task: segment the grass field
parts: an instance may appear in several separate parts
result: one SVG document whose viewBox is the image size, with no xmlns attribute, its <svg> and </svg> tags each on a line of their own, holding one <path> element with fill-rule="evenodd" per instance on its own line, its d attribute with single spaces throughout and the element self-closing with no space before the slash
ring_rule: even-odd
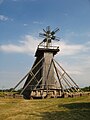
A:
<svg viewBox="0 0 90 120">
<path fill-rule="evenodd" d="M 46 99 L 32 100 L 16 99 L 10 99 L 0 98 L 0 120 L 90 120 L 90 96 L 82 96 L 84 97 L 70 98 L 60 98 Z"/>
</svg>

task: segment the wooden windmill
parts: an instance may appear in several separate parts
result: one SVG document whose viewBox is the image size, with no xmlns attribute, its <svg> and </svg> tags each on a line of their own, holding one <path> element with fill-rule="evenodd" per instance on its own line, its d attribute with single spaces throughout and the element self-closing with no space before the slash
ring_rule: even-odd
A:
<svg viewBox="0 0 90 120">
<path fill-rule="evenodd" d="M 21 93 L 25 99 L 36 98 L 56 97 L 64 97 L 65 94 L 70 95 L 73 93 L 79 92 L 79 87 L 74 81 L 67 73 L 62 67 L 54 58 L 54 57 L 59 51 L 59 46 L 56 46 L 52 45 L 52 40 L 54 40 L 59 41 L 55 35 L 59 30 L 59 28 L 54 29 L 56 30 L 51 31 L 50 26 L 48 26 L 45 31 L 43 28 L 43 32 L 45 33 L 40 33 L 40 37 L 43 37 L 44 39 L 38 46 L 35 55 L 36 59 L 31 69 L 15 87 L 14 89 L 24 80 L 26 79 L 25 83 L 21 92 Z"/>
</svg>

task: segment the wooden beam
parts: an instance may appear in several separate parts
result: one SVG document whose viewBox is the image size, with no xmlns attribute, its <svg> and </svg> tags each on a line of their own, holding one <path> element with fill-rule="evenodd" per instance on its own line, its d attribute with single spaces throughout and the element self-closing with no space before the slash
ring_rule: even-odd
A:
<svg viewBox="0 0 90 120">
<path fill-rule="evenodd" d="M 32 90 L 36 89 L 36 88 L 42 80 L 44 78 L 42 77 L 35 86 L 36 87 Z"/>
<path fill-rule="evenodd" d="M 26 85 L 23 89 L 20 94 L 22 94 L 28 86 L 38 73 L 42 68 L 44 66 L 42 65 L 36 73 L 32 78 Z"/>
<path fill-rule="evenodd" d="M 13 89 L 12 91 L 16 89 L 24 80 L 30 73 L 32 75 L 33 72 L 32 72 L 36 67 L 44 58 L 44 57 L 33 67 L 32 68 L 20 81 Z"/>
<path fill-rule="evenodd" d="M 78 89 L 79 87 L 74 81 L 68 74 L 61 66 L 56 60 L 54 60 L 58 65 L 66 74 L 77 87 Z"/>
<path fill-rule="evenodd" d="M 58 71 L 55 65 L 54 60 L 53 63 L 56 73 L 57 77 L 59 81 L 60 85 L 61 88 L 63 93 L 64 93 L 63 87 L 62 86 L 61 81 L 58 74 Z"/>
</svg>

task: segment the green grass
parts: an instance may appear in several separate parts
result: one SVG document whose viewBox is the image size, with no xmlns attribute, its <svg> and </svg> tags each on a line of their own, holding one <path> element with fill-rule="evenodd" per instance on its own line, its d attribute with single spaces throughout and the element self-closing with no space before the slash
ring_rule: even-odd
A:
<svg viewBox="0 0 90 120">
<path fill-rule="evenodd" d="M 10 99 L 0 98 L 0 120 L 90 120 L 90 96 L 82 96 L 84 97 L 70 98 L 60 98 L 46 99 L 32 100 L 16 99 Z"/>
</svg>

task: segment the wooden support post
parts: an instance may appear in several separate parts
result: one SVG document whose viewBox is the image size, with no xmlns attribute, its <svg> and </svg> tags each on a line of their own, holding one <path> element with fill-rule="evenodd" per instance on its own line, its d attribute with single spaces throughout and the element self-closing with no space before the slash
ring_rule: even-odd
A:
<svg viewBox="0 0 90 120">
<path fill-rule="evenodd" d="M 60 76 L 62 76 L 61 78 L 63 78 L 63 79 L 70 89 L 71 88 L 72 91 L 74 92 L 74 90 L 71 88 L 70 84 L 66 80 L 68 80 L 64 77 L 65 72 L 63 74 L 58 69 Z M 62 75 L 63 75 L 63 76 Z"/>
<path fill-rule="evenodd" d="M 36 89 L 36 88 L 42 80 L 42 77 L 35 86 L 36 87 L 32 90 Z"/>
<path fill-rule="evenodd" d="M 67 73 L 56 60 L 54 60 L 58 65 L 66 74 L 77 87 L 79 88 L 79 87 L 74 81 Z"/>
<path fill-rule="evenodd" d="M 61 83 L 61 81 L 59 77 L 57 69 L 55 65 L 54 60 L 53 63 L 56 73 L 57 77 L 59 81 L 62 92 L 64 93 L 63 87 Z"/>
<path fill-rule="evenodd" d="M 20 81 L 13 89 L 12 91 L 16 89 L 24 80 L 30 73 L 32 75 L 33 72 L 32 72 L 40 62 L 44 60 L 44 57 L 33 67 L 32 68 Z"/>
<path fill-rule="evenodd" d="M 20 94 L 22 94 L 24 91 L 28 86 L 38 73 L 42 68 L 44 66 L 42 65 L 36 73 L 32 78 L 26 85 L 23 89 Z"/>
</svg>

